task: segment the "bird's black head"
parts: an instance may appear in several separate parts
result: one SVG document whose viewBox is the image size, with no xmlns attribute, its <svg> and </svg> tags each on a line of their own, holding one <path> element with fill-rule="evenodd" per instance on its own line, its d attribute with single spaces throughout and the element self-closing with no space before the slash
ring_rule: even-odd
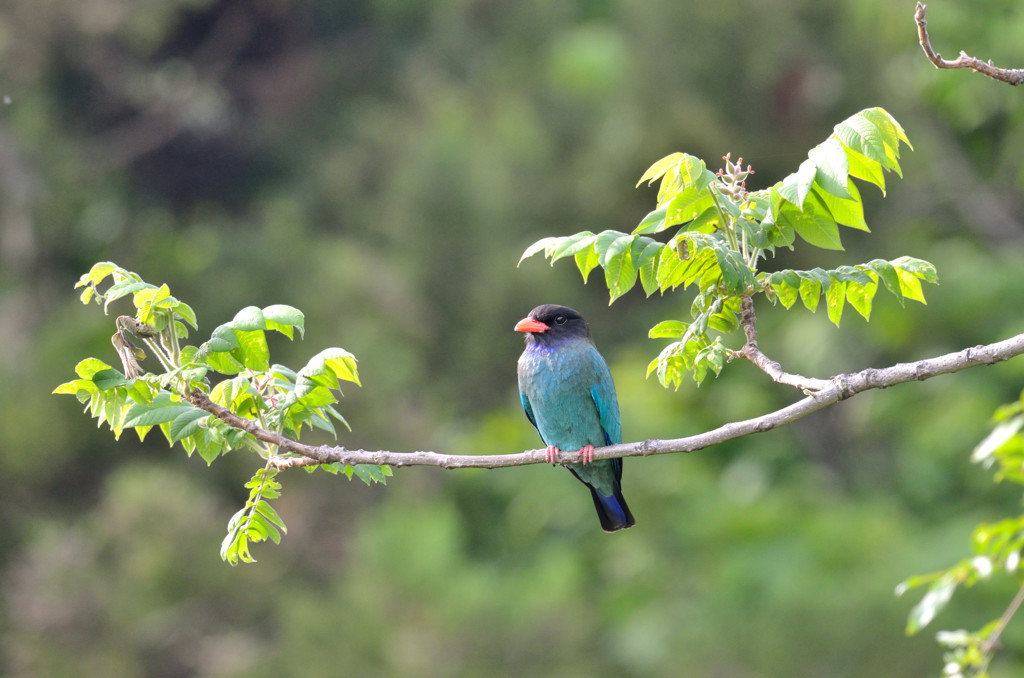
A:
<svg viewBox="0 0 1024 678">
<path fill-rule="evenodd" d="M 551 304 L 546 304 L 534 308 L 527 317 L 517 323 L 514 330 L 526 333 L 526 340 L 528 344 L 534 342 L 547 345 L 560 340 L 577 337 L 590 338 L 589 328 L 584 318 L 576 311 L 568 307 Z"/>
</svg>

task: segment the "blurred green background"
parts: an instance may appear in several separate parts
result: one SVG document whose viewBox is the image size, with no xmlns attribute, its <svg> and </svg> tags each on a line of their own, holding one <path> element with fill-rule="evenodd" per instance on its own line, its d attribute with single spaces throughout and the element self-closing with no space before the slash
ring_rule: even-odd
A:
<svg viewBox="0 0 1024 678">
<path fill-rule="evenodd" d="M 668 392 L 643 374 L 662 344 L 645 338 L 655 321 L 687 314 L 688 294 L 645 300 L 638 288 L 609 308 L 599 274 L 585 287 L 570 263 L 515 262 L 538 237 L 609 228 L 628 231 L 653 207 L 655 189 L 632 187 L 649 163 L 677 149 L 703 157 L 713 169 L 727 151 L 756 167 L 750 188 L 767 187 L 793 170 L 835 123 L 866 107 L 883 106 L 903 124 L 917 150 L 904 156 L 905 181 L 889 174 L 888 197 L 863 185 L 871 234 L 845 231 L 846 252 L 783 251 L 765 267 L 830 267 L 910 254 L 936 263 L 942 285 L 926 287 L 927 307 L 880 294 L 870 324 L 848 310 L 841 330 L 807 310 L 760 307 L 761 347 L 793 372 L 821 376 L 935 355 L 1022 332 L 1024 106 L 1019 91 L 966 71 L 939 72 L 918 48 L 910 0 L 759 1 L 315 0 L 7 0 L 0 8 L 0 589 L 0 673 L 11 676 L 717 676 L 937 676 L 936 628 L 974 628 L 1001 613 L 1016 585 L 1006 577 L 959 595 L 933 626 L 912 639 L 902 635 L 906 614 L 918 597 L 894 598 L 898 581 L 966 557 L 972 525 L 1019 510 L 1019 495 L 967 461 L 995 406 L 1017 396 L 1024 381 L 1024 360 L 867 394 L 776 431 L 697 453 L 627 461 L 623 488 L 639 523 L 626 533 L 602 534 L 586 491 L 564 471 L 538 466 L 496 471 L 398 470 L 386 488 L 290 471 L 277 507 L 291 529 L 281 546 L 256 546 L 257 565 L 232 569 L 217 557 L 227 520 L 242 503 L 255 460 L 236 452 L 208 467 L 151 435 L 144 444 L 97 429 L 73 398 L 49 395 L 88 354 L 114 363 L 112 317 L 80 304 L 72 284 L 97 260 L 112 260 L 171 290 L 197 310 L 201 340 L 244 305 L 292 304 L 306 312 L 306 340 L 271 343 L 272 360 L 298 367 L 324 346 L 343 346 L 358 355 L 364 387 L 347 389 L 340 408 L 355 429 L 340 444 L 375 449 L 505 454 L 540 445 L 517 402 L 514 364 L 523 343 L 511 326 L 539 302 L 563 302 L 584 312 L 618 382 L 625 440 L 682 436 L 782 406 L 798 397 L 745 364 L 730 365 L 721 379 Z M 929 18 L 936 49 L 1021 66 L 1024 5 L 1014 0 L 932 1 Z M 1010 624 L 993 675 L 1012 676 L 1024 669 L 1024 623 Z"/>
</svg>

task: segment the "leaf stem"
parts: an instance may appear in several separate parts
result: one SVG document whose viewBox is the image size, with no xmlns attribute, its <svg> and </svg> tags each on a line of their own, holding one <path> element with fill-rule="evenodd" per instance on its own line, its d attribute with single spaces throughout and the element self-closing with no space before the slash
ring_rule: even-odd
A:
<svg viewBox="0 0 1024 678">
<path fill-rule="evenodd" d="M 720 203 L 718 192 L 712 185 L 708 190 L 715 204 L 716 209 L 722 224 L 722 228 L 726 233 L 730 246 L 734 250 L 739 251 L 739 245 L 735 233 L 735 225 L 732 219 L 726 215 Z"/>
</svg>

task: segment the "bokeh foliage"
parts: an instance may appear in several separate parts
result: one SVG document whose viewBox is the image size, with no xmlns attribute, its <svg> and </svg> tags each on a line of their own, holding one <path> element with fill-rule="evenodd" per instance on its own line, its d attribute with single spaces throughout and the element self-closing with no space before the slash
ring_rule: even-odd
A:
<svg viewBox="0 0 1024 678">
<path fill-rule="evenodd" d="M 9 675 L 283 675 L 300 668 L 309 675 L 679 675 L 681 665 L 706 674 L 921 676 L 942 668 L 932 637 L 901 635 L 912 602 L 891 595 L 897 581 L 958 562 L 975 523 L 1014 513 L 1020 497 L 968 462 L 994 408 L 1020 394 L 1024 366 L 1013 363 L 863 396 L 793 426 L 698 454 L 628 462 L 624 479 L 639 525 L 612 540 L 599 533 L 563 474 L 539 467 L 490 472 L 401 471 L 384 490 L 301 473 L 275 504 L 290 532 L 252 568 L 228 568 L 216 554 L 226 520 L 246 499 L 251 469 L 229 456 L 209 470 L 150 436 L 142 444 L 95 430 L 73 400 L 49 395 L 84 352 L 114 362 L 109 319 L 84 308 L 68 291 L 92 262 L 111 260 L 163 282 L 195 307 L 200 327 L 215 327 L 245 305 L 301 307 L 308 321 L 304 341 L 269 340 L 282 364 L 304 364 L 313 347 L 342 345 L 359 357 L 362 388 L 346 389 L 344 445 L 401 450 L 516 451 L 537 445 L 514 396 L 515 321 L 538 302 L 566 302 L 586 314 L 618 383 L 627 440 L 682 435 L 782 406 L 793 396 L 748 366 L 674 393 L 643 377 L 651 350 L 647 329 L 690 308 L 670 296 L 639 305 L 639 287 L 608 308 L 604 286 L 582 286 L 571 269 L 515 260 L 542 236 L 631 229 L 648 213 L 656 191 L 631 187 L 652 162 L 674 148 L 708 160 L 731 152 L 754 164 L 753 190 L 781 181 L 850 112 L 881 105 L 902 123 L 915 146 L 885 199 L 863 191 L 871 235 L 844 231 L 845 253 L 779 252 L 778 269 L 809 270 L 913 253 L 943 272 L 925 307 L 878 296 L 869 323 L 852 316 L 837 330 L 819 313 L 759 311 L 762 348 L 792 371 L 817 376 L 932 355 L 1020 332 L 1024 131 L 1019 92 L 967 72 L 936 72 L 919 53 L 910 5 L 879 0 L 828 3 L 467 2 L 11 1 L 0 7 L 0 372 L 0 471 L 5 479 L 0 498 L 0 671 Z M 963 49 L 1010 66 L 1018 58 L 1024 8 L 1008 0 L 930 6 L 929 29 L 943 55 Z M 981 587 L 956 595 L 945 612 L 975 629 L 1002 611 L 1007 592 Z M 1005 651 L 992 666 L 993 676 L 1017 675 L 1020 659 Z M 1020 649 L 1024 635 L 1011 624 L 1001 640 Z"/>
</svg>

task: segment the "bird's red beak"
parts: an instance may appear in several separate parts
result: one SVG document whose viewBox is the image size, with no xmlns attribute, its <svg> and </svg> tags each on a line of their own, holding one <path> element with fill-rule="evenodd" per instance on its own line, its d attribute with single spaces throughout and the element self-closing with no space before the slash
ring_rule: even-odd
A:
<svg viewBox="0 0 1024 678">
<path fill-rule="evenodd" d="M 549 326 L 531 317 L 526 317 L 518 322 L 515 326 L 515 331 L 521 332 L 542 333 L 550 329 Z"/>
</svg>

